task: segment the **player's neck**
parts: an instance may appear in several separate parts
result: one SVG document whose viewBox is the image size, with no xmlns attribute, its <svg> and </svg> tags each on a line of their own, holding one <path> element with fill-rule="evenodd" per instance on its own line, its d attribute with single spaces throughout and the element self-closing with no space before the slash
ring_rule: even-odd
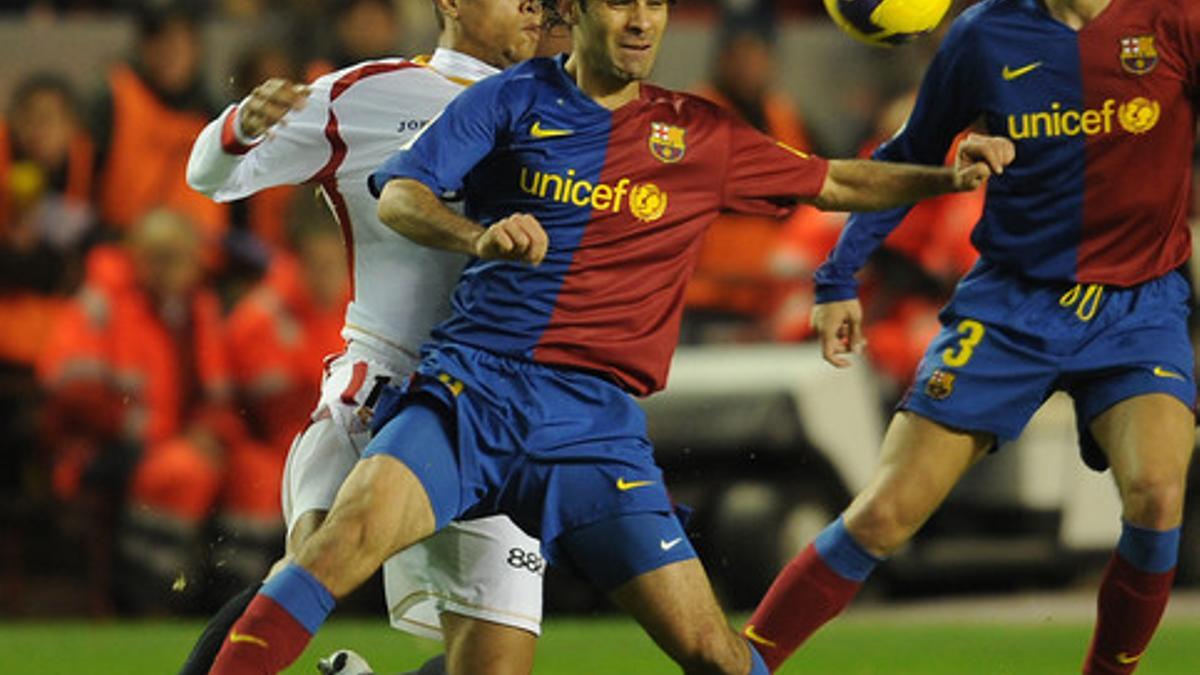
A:
<svg viewBox="0 0 1200 675">
<path fill-rule="evenodd" d="M 635 99 L 640 95 L 640 81 L 623 79 L 610 73 L 607 69 L 590 67 L 585 58 L 579 51 L 575 51 L 568 58 L 564 66 L 567 73 L 573 78 L 580 90 L 601 106 L 610 110 L 615 110 Z"/>
<path fill-rule="evenodd" d="M 451 23 L 440 35 L 438 41 L 438 47 L 455 51 L 474 58 L 479 61 L 499 69 L 503 69 L 513 64 L 507 63 L 496 50 L 487 48 L 479 42 L 468 38 L 464 33 Z"/>
<path fill-rule="evenodd" d="M 1059 21 L 1072 28 L 1078 30 L 1094 19 L 1110 5 L 1114 0 L 1043 0 L 1048 12 Z"/>
</svg>

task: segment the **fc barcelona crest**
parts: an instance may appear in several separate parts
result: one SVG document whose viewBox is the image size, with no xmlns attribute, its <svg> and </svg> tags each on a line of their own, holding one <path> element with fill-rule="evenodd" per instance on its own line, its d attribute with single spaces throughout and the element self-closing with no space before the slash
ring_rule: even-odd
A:
<svg viewBox="0 0 1200 675">
<path fill-rule="evenodd" d="M 953 393 L 956 375 L 941 369 L 936 369 L 930 376 L 926 383 L 925 389 L 925 393 L 930 399 L 937 400 L 943 400 L 949 397 Z"/>
<path fill-rule="evenodd" d="M 1154 35 L 1143 35 L 1122 38 L 1120 42 L 1120 59 L 1122 66 L 1126 71 L 1136 75 L 1143 75 L 1151 71 L 1157 65 L 1158 57 Z"/>
<path fill-rule="evenodd" d="M 649 148 L 652 155 L 657 159 L 665 163 L 675 163 L 682 159 L 686 151 L 685 134 L 685 128 L 658 122 L 652 122 L 649 140 Z"/>
</svg>

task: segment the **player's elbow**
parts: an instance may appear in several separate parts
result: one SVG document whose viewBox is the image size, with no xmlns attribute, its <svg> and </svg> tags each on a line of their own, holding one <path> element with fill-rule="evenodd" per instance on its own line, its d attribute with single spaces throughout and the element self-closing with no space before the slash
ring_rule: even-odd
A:
<svg viewBox="0 0 1200 675">
<path fill-rule="evenodd" d="M 416 181 L 409 179 L 391 179 L 384 187 L 380 195 L 377 211 L 377 216 L 382 223 L 397 232 L 411 238 L 418 233 L 419 220 L 417 216 L 420 211 L 419 206 L 421 202 L 422 192 L 429 193 L 428 188 Z"/>
<path fill-rule="evenodd" d="M 221 186 L 205 171 L 203 164 L 194 152 L 189 159 L 186 170 L 186 182 L 192 189 L 211 198 L 215 198 L 216 193 Z"/>
<path fill-rule="evenodd" d="M 844 211 L 865 210 L 861 207 L 867 202 L 856 191 L 853 186 L 840 179 L 832 171 L 827 176 L 821 190 L 813 201 L 813 205 L 823 211 Z"/>
</svg>

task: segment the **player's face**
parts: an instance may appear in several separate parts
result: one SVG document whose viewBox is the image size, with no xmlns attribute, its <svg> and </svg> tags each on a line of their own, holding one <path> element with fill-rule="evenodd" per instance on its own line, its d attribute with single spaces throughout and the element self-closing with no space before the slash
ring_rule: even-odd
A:
<svg viewBox="0 0 1200 675">
<path fill-rule="evenodd" d="M 607 74 L 625 82 L 647 79 L 653 67 L 668 17 L 668 0 L 587 0 L 585 9 L 578 19 L 580 47 L 590 65 L 605 70 Z"/>
<path fill-rule="evenodd" d="M 473 55 L 494 66 L 504 68 L 532 57 L 540 40 L 543 15 L 541 0 L 458 0 L 458 20 L 461 27 L 461 39 L 457 50 Z"/>
</svg>

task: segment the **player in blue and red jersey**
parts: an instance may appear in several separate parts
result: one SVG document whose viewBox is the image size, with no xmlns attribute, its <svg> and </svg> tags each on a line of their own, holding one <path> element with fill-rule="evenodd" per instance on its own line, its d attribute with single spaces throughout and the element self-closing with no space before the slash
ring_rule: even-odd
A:
<svg viewBox="0 0 1200 675">
<path fill-rule="evenodd" d="M 1169 0 L 986 0 L 957 19 L 927 74 L 907 128 L 875 154 L 878 159 L 938 164 L 956 133 L 981 119 L 993 133 L 1009 136 L 1017 145 L 1017 160 L 988 186 L 985 211 L 972 236 L 982 258 L 960 284 L 941 316 L 944 329 L 931 344 L 884 440 L 881 461 L 872 480 L 851 506 L 783 571 L 744 630 L 774 667 L 847 604 L 876 564 L 914 535 L 970 466 L 999 444 L 1016 437 L 1043 401 L 1057 389 L 1074 397 L 1085 462 L 1095 470 L 1111 466 L 1123 503 L 1123 530 L 1100 587 L 1095 633 L 1082 671 L 1093 674 L 1132 673 L 1152 637 L 1166 604 L 1176 564 L 1187 469 L 1194 441 L 1193 355 L 1187 332 L 1189 286 L 1178 269 L 1191 253 L 1186 217 L 1200 80 L 1200 3 Z M 849 364 L 841 355 L 861 345 L 861 316 L 853 274 L 906 213 L 902 210 L 853 216 L 833 253 L 817 274 L 819 304 L 812 315 L 827 359 L 840 368 Z"/>
<path fill-rule="evenodd" d="M 575 566 L 641 622 L 656 641 L 690 673 L 767 673 L 753 649 L 728 626 L 668 497 L 634 397 L 662 388 L 679 328 L 683 294 L 704 229 L 722 210 L 784 215 L 801 200 L 836 209 L 889 207 L 945 191 L 973 189 L 1012 158 L 1012 145 L 1004 139 L 976 138 L 966 141 L 957 169 L 860 161 L 825 161 L 784 147 L 702 99 L 645 85 L 669 14 L 667 0 L 577 0 L 566 7 L 575 42 L 570 57 L 534 60 L 468 88 L 406 150 L 391 158 L 372 178 L 382 222 L 421 244 L 473 255 L 454 292 L 451 317 L 438 326 L 412 382 L 376 406 L 377 434 L 342 487 L 329 517 L 288 566 L 268 582 L 232 630 L 245 638 L 225 643 L 213 674 L 276 672 L 294 659 L 335 602 L 369 576 L 389 554 L 433 533 L 458 516 L 502 512 L 541 540 L 550 561 Z M 449 194 L 466 198 L 465 218 L 442 204 Z"/>
</svg>

